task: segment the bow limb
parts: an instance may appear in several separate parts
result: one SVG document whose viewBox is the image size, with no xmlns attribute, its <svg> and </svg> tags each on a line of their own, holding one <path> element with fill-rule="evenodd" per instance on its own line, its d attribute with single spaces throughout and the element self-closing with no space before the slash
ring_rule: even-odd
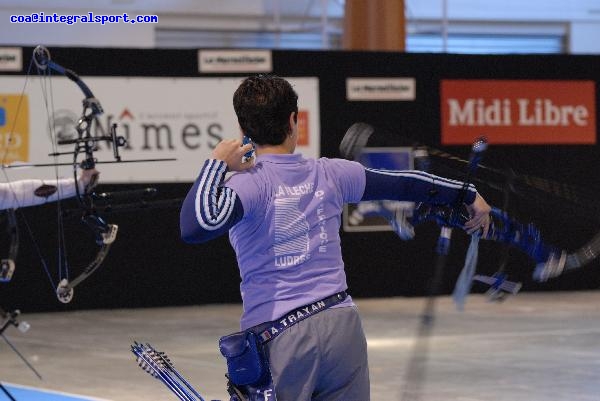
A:
<svg viewBox="0 0 600 401">
<path fill-rule="evenodd" d="M 92 108 L 92 111 L 94 116 L 102 115 L 103 111 L 102 107 L 89 88 L 75 72 L 60 65 L 52 61 L 48 49 L 42 46 L 38 46 L 34 49 L 32 62 L 36 65 L 38 72 L 42 73 L 51 70 L 61 75 L 63 75 L 75 83 L 82 91 L 85 97 L 84 102 L 84 107 L 89 104 Z"/>
<path fill-rule="evenodd" d="M 19 244 L 19 234 L 15 209 L 7 209 L 6 212 L 7 224 L 7 232 L 10 237 L 10 243 L 7 257 L 0 260 L 0 282 L 6 282 L 10 281 L 15 270 L 16 266 L 16 259 L 18 254 Z"/>
<path fill-rule="evenodd" d="M 543 282 L 568 272 L 585 266 L 600 256 L 600 232 L 580 248 L 570 252 L 544 240 L 540 230 L 532 223 L 522 223 L 511 217 L 503 210 L 493 207 L 490 216 L 490 228 L 487 235 L 481 239 L 505 244 L 524 253 L 535 263 L 533 278 L 537 281 Z M 417 225 L 427 221 L 434 221 L 442 226 L 452 224 L 450 220 L 452 213 L 448 207 L 436 205 L 419 204 L 415 209 L 410 224 Z M 461 228 L 468 217 L 463 213 L 460 219 L 454 223 L 454 227 Z"/>
<path fill-rule="evenodd" d="M 600 256 L 600 231 L 593 238 L 580 248 L 570 253 L 563 250 L 551 254 L 547 260 L 537 263 L 533 275 L 534 279 L 541 282 L 545 282 L 549 279 L 557 277 L 569 271 L 575 270 L 585 266 Z"/>
<path fill-rule="evenodd" d="M 116 238 L 118 226 L 113 224 L 108 224 L 106 227 L 106 232 L 99 233 L 102 239 L 102 243 L 99 250 L 94 259 L 91 263 L 84 267 L 82 273 L 74 279 L 70 281 L 64 277 L 59 283 L 56 292 L 59 302 L 68 303 L 72 300 L 74 293 L 74 288 L 80 284 L 97 270 L 103 262 L 107 255 L 110 249 L 112 244 Z"/>
</svg>

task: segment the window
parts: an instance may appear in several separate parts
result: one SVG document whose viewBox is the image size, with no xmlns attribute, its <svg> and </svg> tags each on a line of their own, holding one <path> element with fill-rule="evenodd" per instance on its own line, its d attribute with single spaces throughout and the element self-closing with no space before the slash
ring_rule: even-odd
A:
<svg viewBox="0 0 600 401">
<path fill-rule="evenodd" d="M 483 54 L 558 54 L 565 52 L 565 41 L 563 36 L 559 35 L 524 35 L 480 34 L 450 34 L 447 38 L 446 48 L 445 52 L 450 53 Z M 407 52 L 443 52 L 444 44 L 441 34 L 433 34 L 408 34 L 406 40 L 406 48 Z"/>
<path fill-rule="evenodd" d="M 309 49 L 313 50 L 340 49 L 342 45 L 342 33 L 328 33 L 324 45 L 322 31 L 300 31 L 284 32 L 262 31 L 218 31 L 183 29 L 156 29 L 156 47 L 200 48 L 258 48 L 281 49 Z"/>
</svg>

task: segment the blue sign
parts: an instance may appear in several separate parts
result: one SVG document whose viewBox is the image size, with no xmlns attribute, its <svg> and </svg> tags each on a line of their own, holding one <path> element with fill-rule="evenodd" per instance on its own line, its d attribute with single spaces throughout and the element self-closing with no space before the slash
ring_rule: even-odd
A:
<svg viewBox="0 0 600 401">
<path fill-rule="evenodd" d="M 358 161 L 365 166 L 371 168 L 387 170 L 408 170 L 413 168 L 412 148 L 370 148 L 366 147 L 361 153 Z"/>
</svg>

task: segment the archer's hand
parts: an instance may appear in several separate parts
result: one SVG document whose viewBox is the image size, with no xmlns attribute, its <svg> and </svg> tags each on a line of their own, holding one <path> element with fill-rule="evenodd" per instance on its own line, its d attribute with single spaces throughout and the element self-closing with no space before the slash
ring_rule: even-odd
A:
<svg viewBox="0 0 600 401">
<path fill-rule="evenodd" d="M 100 173 L 94 168 L 90 169 L 82 169 L 82 170 L 78 178 L 78 182 L 83 186 L 82 190 L 87 193 L 96 186 L 98 182 L 98 178 Z"/>
<path fill-rule="evenodd" d="M 469 234 L 473 234 L 479 230 L 483 230 L 481 236 L 485 238 L 488 233 L 490 222 L 490 218 L 491 206 L 478 194 L 477 194 L 474 202 L 466 207 L 471 218 L 465 222 L 464 227 L 465 231 Z"/>
<path fill-rule="evenodd" d="M 244 154 L 251 150 L 253 145 L 250 143 L 242 146 L 242 141 L 239 139 L 225 139 L 218 144 L 212 152 L 212 158 L 223 161 L 227 164 L 229 171 L 242 171 L 250 168 L 254 166 L 254 158 L 250 159 L 246 162 L 242 162 L 242 158 Z"/>
</svg>

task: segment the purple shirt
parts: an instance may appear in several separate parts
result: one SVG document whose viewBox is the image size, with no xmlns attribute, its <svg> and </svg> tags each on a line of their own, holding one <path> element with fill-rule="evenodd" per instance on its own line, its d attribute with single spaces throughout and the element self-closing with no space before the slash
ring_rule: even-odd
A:
<svg viewBox="0 0 600 401">
<path fill-rule="evenodd" d="M 241 292 L 244 310 L 241 320 L 241 328 L 245 329 L 266 321 L 274 320 L 288 311 L 347 289 L 339 233 L 343 204 L 359 202 L 365 189 L 365 169 L 360 163 L 339 159 L 305 159 L 299 154 L 269 154 L 257 156 L 256 167 L 244 172 L 234 174 L 226 180 L 224 185 L 234 190 L 243 205 L 244 217 L 229 230 L 230 241 L 236 253 L 241 277 Z M 353 305 L 349 297 L 341 306 Z"/>
<path fill-rule="evenodd" d="M 259 156 L 253 168 L 233 175 L 226 179 L 227 164 L 219 159 L 206 159 L 197 179 L 183 202 L 180 217 L 181 236 L 184 241 L 191 243 L 202 243 L 229 232 L 231 243 L 236 253 L 242 280 L 241 291 L 244 307 L 241 324 L 244 329 L 263 322 L 273 320 L 298 307 L 317 301 L 347 288 L 341 252 L 339 232 L 343 204 L 364 200 L 403 200 L 438 205 L 456 205 L 460 200 L 470 205 L 475 199 L 477 190 L 471 185 L 415 170 L 395 171 L 366 169 L 358 163 L 339 159 L 305 159 L 299 154 L 270 154 Z M 354 305 L 349 297 L 341 306 Z"/>
</svg>

